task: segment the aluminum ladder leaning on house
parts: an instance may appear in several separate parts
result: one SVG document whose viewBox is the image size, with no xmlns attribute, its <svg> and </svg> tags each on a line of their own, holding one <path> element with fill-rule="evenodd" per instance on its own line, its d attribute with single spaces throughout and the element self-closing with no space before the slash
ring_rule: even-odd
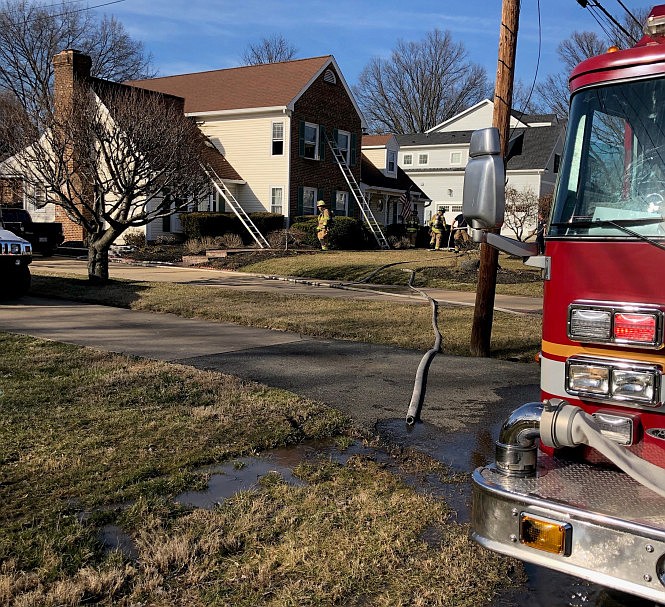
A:
<svg viewBox="0 0 665 607">
<path fill-rule="evenodd" d="M 202 165 L 204 170 L 212 182 L 215 188 L 229 206 L 234 212 L 244 226 L 254 239 L 260 248 L 271 248 L 268 242 L 231 192 L 220 177 L 210 165 Z"/>
<path fill-rule="evenodd" d="M 390 246 L 372 212 L 369 204 L 365 198 L 357 182 L 342 153 L 337 146 L 337 142 L 332 139 L 326 134 L 325 137 L 334 157 L 346 180 L 369 228 L 381 249 L 390 249 Z"/>
</svg>

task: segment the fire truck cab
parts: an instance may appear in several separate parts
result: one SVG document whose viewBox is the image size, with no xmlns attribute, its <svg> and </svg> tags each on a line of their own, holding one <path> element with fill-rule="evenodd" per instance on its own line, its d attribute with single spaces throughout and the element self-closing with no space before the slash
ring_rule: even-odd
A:
<svg viewBox="0 0 665 607">
<path fill-rule="evenodd" d="M 654 7 L 645 27 L 645 37 L 634 47 L 585 60 L 570 75 L 571 104 L 565 147 L 546 237 L 545 255 L 538 256 L 532 246 L 502 238 L 494 229 L 502 224 L 504 176 L 496 129 L 474 133 L 464 185 L 464 212 L 477 240 L 521 256 L 544 272 L 543 328 L 541 358 L 541 401 L 521 405 L 504 423 L 497 442 L 495 462 L 473 472 L 472 535 L 476 541 L 492 550 L 665 604 L 665 348 L 665 5 Z"/>
</svg>

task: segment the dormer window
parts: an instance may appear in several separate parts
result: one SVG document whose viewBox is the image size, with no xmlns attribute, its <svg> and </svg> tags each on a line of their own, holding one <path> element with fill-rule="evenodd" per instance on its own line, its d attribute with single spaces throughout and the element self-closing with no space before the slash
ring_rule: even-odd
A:
<svg viewBox="0 0 665 607">
<path fill-rule="evenodd" d="M 387 155 L 386 172 L 394 175 L 396 173 L 397 159 L 397 153 L 392 150 L 388 150 Z"/>
</svg>

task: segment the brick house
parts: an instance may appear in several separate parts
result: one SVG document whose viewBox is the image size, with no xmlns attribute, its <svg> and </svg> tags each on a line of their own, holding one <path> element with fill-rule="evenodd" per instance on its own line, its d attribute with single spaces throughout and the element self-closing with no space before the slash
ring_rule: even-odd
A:
<svg viewBox="0 0 665 607">
<path fill-rule="evenodd" d="M 348 185 L 327 144 L 326 138 L 333 138 L 343 153 L 356 181 L 360 181 L 360 147 L 362 131 L 361 113 L 334 57 L 328 56 L 135 81 L 131 85 L 185 98 L 185 114 L 194 118 L 202 131 L 242 177 L 243 182 L 234 184 L 234 195 L 246 212 L 267 211 L 284 214 L 289 222 L 296 216 L 316 214 L 316 200 L 322 199 L 332 204 L 336 214 L 358 217 L 359 212 Z M 224 211 L 223 201 L 216 195 L 200 209 Z"/>
<path fill-rule="evenodd" d="M 283 214 L 288 222 L 300 215 L 316 214 L 316 200 L 323 199 L 332 204 L 337 215 L 360 216 L 343 173 L 328 146 L 327 140 L 332 138 L 342 153 L 356 181 L 360 181 L 360 145 L 362 130 L 361 114 L 334 58 L 327 56 L 285 62 L 164 77 L 118 84 L 90 77 L 90 58 L 77 51 L 67 50 L 54 57 L 56 102 L 66 103 L 71 100 L 75 81 L 88 83 L 103 104 L 105 92 L 115 87 L 138 87 L 181 103 L 185 114 L 194 120 L 209 143 L 205 160 L 214 170 L 245 212 L 270 212 Z M 69 220 L 59 207 L 49 203 L 46 195 L 40 198 L 36 193 L 24 196 L 23 206 L 41 211 L 35 219 L 62 221 L 67 240 L 84 240 L 82 228 Z M 179 214 L 151 222 L 144 229 L 147 240 L 154 240 L 165 234 L 181 232 Z M 224 198 L 214 188 L 208 199 L 194 202 L 188 210 L 227 211 Z M 6 179 L 15 179 L 10 159 L 0 165 L 0 174 Z M 14 193 L 16 188 L 7 184 L 2 194 Z"/>
</svg>

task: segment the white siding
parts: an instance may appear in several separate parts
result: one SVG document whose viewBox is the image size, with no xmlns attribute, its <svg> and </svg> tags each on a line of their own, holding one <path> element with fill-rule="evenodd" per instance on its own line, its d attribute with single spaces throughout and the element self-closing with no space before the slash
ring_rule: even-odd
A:
<svg viewBox="0 0 665 607">
<path fill-rule="evenodd" d="M 291 122 L 289 116 L 279 113 L 243 117 L 226 117 L 222 120 L 207 119 L 200 128 L 218 148 L 247 184 L 237 192 L 238 201 L 247 212 L 270 211 L 270 186 L 281 185 L 285 188 L 283 206 L 288 211 L 289 159 Z M 284 124 L 284 153 L 279 156 L 272 156 L 272 123 L 281 120 Z"/>
</svg>

